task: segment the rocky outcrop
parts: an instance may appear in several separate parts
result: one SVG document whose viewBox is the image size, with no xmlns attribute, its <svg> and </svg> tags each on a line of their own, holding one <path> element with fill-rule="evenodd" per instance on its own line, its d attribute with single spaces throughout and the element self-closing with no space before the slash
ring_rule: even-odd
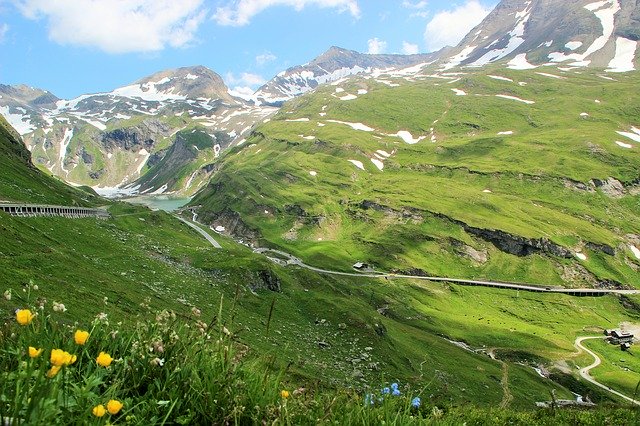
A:
<svg viewBox="0 0 640 426">
<path fill-rule="evenodd" d="M 259 270 L 256 274 L 256 278 L 251 284 L 251 290 L 256 291 L 261 289 L 265 289 L 274 292 L 281 292 L 281 281 L 277 275 L 270 269 L 265 269 L 263 270 Z"/>
<path fill-rule="evenodd" d="M 171 128 L 167 125 L 156 119 L 146 120 L 134 127 L 123 128 L 104 133 L 99 136 L 101 145 L 109 152 L 117 150 L 124 150 L 132 152 L 137 152 L 143 149 L 150 151 L 154 146 L 157 140 L 170 135 Z"/>
<path fill-rule="evenodd" d="M 94 162 L 94 157 L 87 151 L 85 147 L 83 147 L 80 152 L 80 158 L 81 156 L 83 162 L 87 165 L 92 165 Z"/>
<path fill-rule="evenodd" d="M 256 245 L 260 238 L 260 233 L 256 230 L 252 228 L 243 221 L 239 213 L 229 209 L 225 209 L 216 213 L 207 212 L 203 213 L 198 217 L 201 222 L 209 224 L 214 227 L 221 227 L 225 228 L 225 232 L 231 235 L 236 239 L 245 243 Z"/>
<path fill-rule="evenodd" d="M 589 250 L 601 252 L 611 256 L 615 256 L 616 253 L 614 248 L 606 244 L 600 244 L 596 243 L 588 242 L 587 241 L 586 246 Z"/>
<path fill-rule="evenodd" d="M 408 207 L 401 209 L 396 209 L 368 200 L 364 200 L 355 206 L 360 209 L 365 210 L 374 210 L 383 213 L 389 217 L 397 219 L 411 220 L 415 223 L 419 223 L 423 221 L 424 217 L 418 209 Z"/>
<path fill-rule="evenodd" d="M 620 198 L 626 195 L 626 190 L 623 184 L 619 181 L 612 177 L 610 177 L 605 180 L 595 179 L 592 180 L 593 185 L 607 195 L 614 198 Z"/>
<path fill-rule="evenodd" d="M 486 250 L 478 250 L 454 238 L 449 239 L 451 245 L 457 253 L 459 255 L 467 257 L 477 263 L 483 264 L 488 261 L 488 254 Z"/>
<path fill-rule="evenodd" d="M 571 251 L 544 238 L 538 239 L 529 239 L 499 230 L 483 229 L 470 226 L 466 224 L 461 224 L 466 232 L 490 242 L 500 250 L 507 253 L 521 257 L 527 256 L 538 253 L 542 253 L 565 258 L 572 258 L 573 255 Z"/>
</svg>

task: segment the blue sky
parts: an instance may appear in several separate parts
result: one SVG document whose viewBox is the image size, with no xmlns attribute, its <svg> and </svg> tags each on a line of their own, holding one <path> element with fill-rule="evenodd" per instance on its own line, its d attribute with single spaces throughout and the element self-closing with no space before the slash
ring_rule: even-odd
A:
<svg viewBox="0 0 640 426">
<path fill-rule="evenodd" d="M 455 44 L 490 11 L 496 0 L 462 0 L 458 2 L 439 0 L 97 0 L 0 0 L 0 84 L 25 84 L 46 89 L 60 97 L 69 99 L 84 93 L 108 91 L 164 69 L 195 65 L 204 65 L 219 73 L 231 88 L 254 89 L 284 69 L 310 61 L 333 45 L 369 53 L 421 53 L 435 50 L 447 44 Z"/>
</svg>

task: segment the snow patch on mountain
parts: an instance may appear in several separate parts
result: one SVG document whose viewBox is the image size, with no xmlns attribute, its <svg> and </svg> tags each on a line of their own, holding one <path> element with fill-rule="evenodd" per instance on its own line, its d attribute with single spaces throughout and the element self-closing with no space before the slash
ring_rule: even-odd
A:
<svg viewBox="0 0 640 426">
<path fill-rule="evenodd" d="M 29 116 L 23 114 L 17 113 L 11 113 L 9 106 L 0 106 L 0 113 L 9 123 L 21 136 L 29 133 L 35 130 L 36 126 L 31 123 Z"/>
<path fill-rule="evenodd" d="M 593 42 L 585 52 L 581 54 L 577 53 L 567 54 L 560 52 L 553 52 L 548 55 L 549 59 L 553 62 L 563 62 L 571 60 L 574 62 L 569 65 L 583 67 L 588 66 L 591 62 L 588 57 L 604 48 L 613 34 L 615 27 L 615 16 L 621 9 L 620 5 L 618 0 L 605 0 L 588 4 L 584 8 L 594 13 L 601 23 L 603 31 L 601 35 Z"/>
<path fill-rule="evenodd" d="M 638 41 L 634 41 L 623 37 L 618 37 L 616 40 L 616 51 L 615 56 L 608 65 L 607 72 L 626 72 L 635 70 L 635 66 L 634 62 L 635 58 L 635 54 L 638 46 Z"/>
<path fill-rule="evenodd" d="M 509 69 L 518 70 L 528 70 L 537 68 L 538 67 L 529 63 L 526 57 L 526 53 L 523 53 L 516 56 L 511 60 L 507 64 Z"/>
<path fill-rule="evenodd" d="M 509 39 L 508 43 L 504 48 L 496 49 L 488 52 L 469 66 L 480 67 L 489 63 L 497 61 L 507 56 L 516 50 L 521 45 L 525 42 L 524 36 L 525 30 L 525 26 L 529 20 L 531 9 L 531 1 L 526 1 L 526 8 L 516 14 L 516 23 L 514 29 L 508 33 Z"/>
<path fill-rule="evenodd" d="M 361 123 L 356 123 L 348 122 L 333 120 L 327 120 L 327 122 L 341 124 L 346 125 L 352 128 L 352 129 L 361 131 L 370 132 L 376 130 L 372 128 Z"/>
</svg>

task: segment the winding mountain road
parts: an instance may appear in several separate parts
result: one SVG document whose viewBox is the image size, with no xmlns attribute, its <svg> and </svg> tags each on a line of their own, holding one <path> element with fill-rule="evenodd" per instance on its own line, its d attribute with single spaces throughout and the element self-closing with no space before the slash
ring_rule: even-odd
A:
<svg viewBox="0 0 640 426">
<path fill-rule="evenodd" d="M 579 370 L 579 373 L 584 379 L 597 386 L 613 394 L 637 405 L 640 405 L 640 401 L 635 400 L 597 381 L 590 376 L 589 371 L 601 364 L 601 358 L 595 353 L 582 345 L 582 342 L 586 340 L 599 339 L 605 338 L 605 336 L 588 336 L 586 337 L 578 337 L 575 341 L 575 347 L 580 351 L 586 352 L 594 358 L 594 362 L 590 365 Z"/>
<path fill-rule="evenodd" d="M 175 217 L 195 230 L 203 236 L 213 247 L 217 249 L 221 249 L 222 247 L 211 235 L 199 226 L 175 214 Z"/>
<path fill-rule="evenodd" d="M 640 294 L 640 290 L 600 289 L 578 288 L 574 289 L 539 285 L 490 281 L 428 276 L 419 276 L 378 272 L 360 273 L 352 272 L 354 273 L 328 270 L 314 267 L 306 264 L 300 259 L 288 253 L 276 249 L 258 248 L 253 251 L 264 255 L 273 261 L 284 266 L 298 266 L 318 273 L 339 276 L 359 277 L 393 279 L 412 279 L 436 282 L 446 282 L 464 285 L 477 286 L 542 293 L 549 293 L 564 294 L 576 296 L 600 296 L 610 294 L 628 295 L 635 294 Z M 268 256 L 270 252 L 286 259 L 284 260 Z"/>
</svg>

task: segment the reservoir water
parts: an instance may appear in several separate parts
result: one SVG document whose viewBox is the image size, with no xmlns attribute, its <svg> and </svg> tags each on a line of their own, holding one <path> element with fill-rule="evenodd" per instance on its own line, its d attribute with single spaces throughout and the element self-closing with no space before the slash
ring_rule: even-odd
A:
<svg viewBox="0 0 640 426">
<path fill-rule="evenodd" d="M 141 196 L 124 199 L 123 201 L 135 204 L 141 204 L 146 206 L 153 210 L 162 210 L 168 212 L 172 212 L 186 205 L 192 198 L 178 198 L 167 196 L 157 195 L 159 196 Z"/>
</svg>

